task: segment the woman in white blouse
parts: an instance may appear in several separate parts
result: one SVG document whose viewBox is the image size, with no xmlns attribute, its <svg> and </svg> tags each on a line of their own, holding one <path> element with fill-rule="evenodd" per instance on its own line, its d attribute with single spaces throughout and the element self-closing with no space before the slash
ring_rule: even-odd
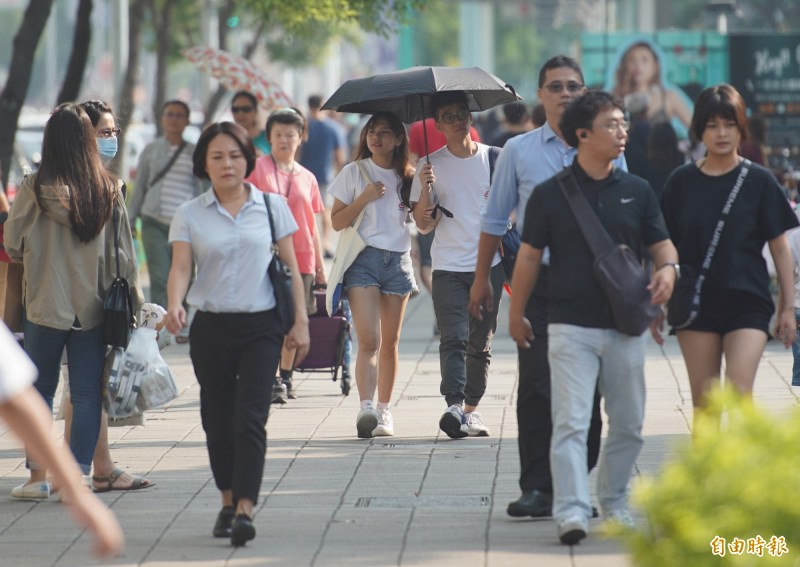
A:
<svg viewBox="0 0 800 567">
<path fill-rule="evenodd" d="M 414 170 L 409 163 L 408 140 L 404 125 L 393 113 L 381 112 L 374 115 L 363 128 L 354 158 L 359 161 L 346 165 L 330 186 L 328 191 L 335 199 L 332 209 L 332 227 L 338 231 L 352 224 L 361 212 L 366 211 L 357 230 L 367 245 L 345 273 L 343 283 L 349 300 L 358 341 L 358 352 L 355 372 L 361 407 L 356 423 L 358 438 L 394 435 L 393 421 L 389 408 L 398 367 L 398 342 L 405 309 L 411 292 L 417 290 L 410 255 L 410 240 L 409 197 Z M 377 388 L 377 406 L 372 402 Z"/>
<path fill-rule="evenodd" d="M 254 168 L 255 150 L 245 130 L 232 122 L 212 123 L 199 138 L 193 158 L 194 175 L 202 179 L 211 179 L 212 189 L 179 207 L 171 224 L 169 239 L 174 251 L 168 282 L 167 328 L 174 334 L 186 325 L 186 312 L 182 304 L 184 298 L 198 310 L 189 331 L 190 354 L 200 389 L 201 417 L 216 485 L 221 492 L 222 507 L 213 530 L 214 537 L 230 537 L 232 545 L 239 546 L 254 538 L 253 511 L 260 489 L 266 449 L 266 426 L 275 374 L 284 337 L 275 308 L 277 302 L 267 269 L 271 259 L 271 232 L 265 201 L 269 200 L 280 257 L 291 269 L 296 318 L 286 340 L 296 351 L 301 362 L 309 348 L 308 318 L 291 236 L 298 228 L 285 201 L 278 195 L 265 195 L 243 180 Z M 197 266 L 197 275 L 188 293 L 193 259 Z"/>
</svg>

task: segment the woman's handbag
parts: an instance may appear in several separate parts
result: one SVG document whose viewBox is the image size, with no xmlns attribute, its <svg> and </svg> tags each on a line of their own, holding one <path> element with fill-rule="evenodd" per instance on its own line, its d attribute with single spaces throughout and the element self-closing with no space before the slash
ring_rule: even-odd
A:
<svg viewBox="0 0 800 567">
<path fill-rule="evenodd" d="M 116 275 L 107 294 L 104 302 L 103 325 L 103 342 L 112 347 L 126 348 L 130 340 L 131 332 L 135 322 L 133 314 L 133 305 L 128 281 L 120 275 L 119 246 L 119 225 L 117 209 L 114 205 L 113 214 L 114 242 L 115 246 Z"/>
<path fill-rule="evenodd" d="M 651 303 L 651 294 L 647 288 L 649 280 L 635 254 L 628 246 L 621 244 L 615 245 L 579 188 L 571 168 L 566 168 L 555 177 L 594 256 L 594 272 L 605 294 L 611 308 L 616 328 L 621 333 L 632 336 L 637 336 L 642 334 L 659 313 L 660 307 Z"/>
<path fill-rule="evenodd" d="M 281 261 L 275 235 L 274 221 L 268 197 L 265 192 L 264 199 L 269 219 L 272 242 L 272 259 L 268 267 L 268 273 L 273 287 L 276 304 L 277 314 L 284 334 L 288 334 L 294 324 L 295 318 L 295 311 L 294 298 L 292 290 L 292 273 L 290 268 Z"/>
<path fill-rule="evenodd" d="M 366 206 L 359 214 L 352 225 L 345 228 L 340 233 L 331 269 L 328 278 L 328 286 L 326 290 L 326 307 L 328 315 L 337 312 L 343 293 L 343 282 L 344 274 L 362 251 L 366 248 L 366 244 L 357 229 L 360 225 L 366 210 Z M 357 160 L 356 163 L 362 175 L 369 183 L 373 183 L 361 160 Z"/>
<path fill-rule="evenodd" d="M 690 266 L 681 265 L 681 276 L 678 281 L 667 306 L 667 320 L 670 326 L 679 330 L 687 327 L 692 324 L 699 314 L 702 288 L 706 279 L 728 215 L 738 195 L 751 166 L 750 160 L 744 159 L 741 170 L 724 206 L 700 268 L 700 273 L 696 276 Z"/>
</svg>

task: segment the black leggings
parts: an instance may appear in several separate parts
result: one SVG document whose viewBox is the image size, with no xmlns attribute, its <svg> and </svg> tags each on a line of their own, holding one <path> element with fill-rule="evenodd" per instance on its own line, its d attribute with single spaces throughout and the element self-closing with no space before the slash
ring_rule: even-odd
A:
<svg viewBox="0 0 800 567">
<path fill-rule="evenodd" d="M 211 467 L 218 490 L 232 490 L 234 503 L 241 497 L 257 502 L 262 479 L 266 449 L 266 427 L 275 373 L 279 363 L 283 335 L 274 310 L 252 313 L 223 313 L 197 312 L 190 330 L 190 355 L 200 388 L 201 418 L 206 437 Z"/>
</svg>

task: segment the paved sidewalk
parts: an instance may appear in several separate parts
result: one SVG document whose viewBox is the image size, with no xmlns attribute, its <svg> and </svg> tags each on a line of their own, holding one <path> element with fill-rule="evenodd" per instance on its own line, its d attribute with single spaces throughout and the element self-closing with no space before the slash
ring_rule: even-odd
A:
<svg viewBox="0 0 800 567">
<path fill-rule="evenodd" d="M 445 407 L 438 393 L 438 343 L 431 337 L 432 311 L 429 295 L 411 301 L 401 341 L 400 370 L 394 398 L 395 438 L 356 439 L 357 391 L 344 398 L 328 375 L 312 374 L 297 376 L 299 399 L 273 411 L 268 424 L 269 444 L 262 493 L 256 516 L 257 539 L 236 551 L 225 541 L 210 536 L 220 502 L 210 472 L 198 407 L 198 392 L 185 346 L 173 345 L 163 352 L 174 370 L 183 394 L 166 409 L 148 413 L 146 427 L 111 429 L 112 454 L 122 468 L 147 475 L 157 486 L 138 492 L 114 492 L 100 495 L 116 512 L 127 534 L 125 554 L 114 560 L 96 561 L 90 556 L 90 539 L 70 522 L 63 505 L 53 502 L 31 503 L 12 500 L 8 492 L 26 478 L 23 452 L 5 427 L 0 432 L 0 564 L 16 567 L 110 565 L 237 567 L 270 565 L 357 566 L 527 566 L 624 567 L 632 563 L 620 545 L 594 534 L 573 548 L 559 545 L 552 520 L 516 520 L 506 516 L 505 505 L 519 495 L 516 411 L 516 355 L 504 317 L 496 340 L 489 387 L 480 410 L 493 436 L 452 441 L 438 431 L 438 420 Z M 647 362 L 648 402 L 645 427 L 646 441 L 637 465 L 637 474 L 654 474 L 680 441 L 687 441 L 692 408 L 687 381 L 675 338 L 670 339 L 664 350 L 650 343 Z M 771 343 L 761 365 L 755 391 L 759 403 L 778 410 L 796 406 L 799 400 L 790 387 L 791 354 Z M 59 435 L 64 422 L 56 422 Z"/>
</svg>

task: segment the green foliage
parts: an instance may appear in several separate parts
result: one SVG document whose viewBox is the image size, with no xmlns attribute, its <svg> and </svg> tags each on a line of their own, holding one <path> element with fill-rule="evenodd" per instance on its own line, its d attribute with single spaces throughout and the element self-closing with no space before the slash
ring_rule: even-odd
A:
<svg viewBox="0 0 800 567">
<path fill-rule="evenodd" d="M 406 22 L 413 11 L 420 8 L 425 4 L 425 0 L 293 0 L 289 2 L 282 0 L 241 0 L 238 5 L 251 11 L 255 15 L 269 22 L 277 23 L 287 32 L 291 34 L 301 33 L 311 23 L 337 22 L 335 23 L 355 22 L 365 31 L 378 33 L 385 36 L 395 29 L 398 23 Z"/>
<path fill-rule="evenodd" d="M 419 65 L 446 66 L 459 66 L 459 22 L 458 5 L 452 1 L 444 0 L 431 0 L 422 12 L 418 13 L 414 19 L 415 37 L 415 47 L 414 64 Z"/>
<path fill-rule="evenodd" d="M 552 48 L 552 44 L 548 44 L 541 33 L 537 33 L 531 21 L 517 17 L 507 19 L 498 17 L 496 35 L 496 74 L 504 80 L 514 86 L 519 94 L 529 101 L 536 94 L 539 61 L 543 62 L 550 55 Z"/>
<path fill-rule="evenodd" d="M 634 499 L 645 510 L 652 530 L 629 533 L 624 536 L 629 544 L 636 565 L 654 567 L 797 565 L 800 549 L 800 411 L 783 418 L 774 417 L 729 393 L 716 392 L 712 397 L 709 410 L 697 416 L 692 446 L 686 451 L 677 453 L 674 461 L 666 466 L 658 478 L 643 482 L 635 490 Z M 784 537 L 789 552 L 779 557 L 770 554 L 768 547 L 764 548 L 762 557 L 750 553 L 732 554 L 728 546 L 736 538 L 746 541 L 759 535 L 768 543 L 773 536 Z M 717 536 L 726 540 L 725 557 L 712 555 L 711 541 Z M 728 424 L 720 428 L 720 418 L 726 409 Z"/>
</svg>

